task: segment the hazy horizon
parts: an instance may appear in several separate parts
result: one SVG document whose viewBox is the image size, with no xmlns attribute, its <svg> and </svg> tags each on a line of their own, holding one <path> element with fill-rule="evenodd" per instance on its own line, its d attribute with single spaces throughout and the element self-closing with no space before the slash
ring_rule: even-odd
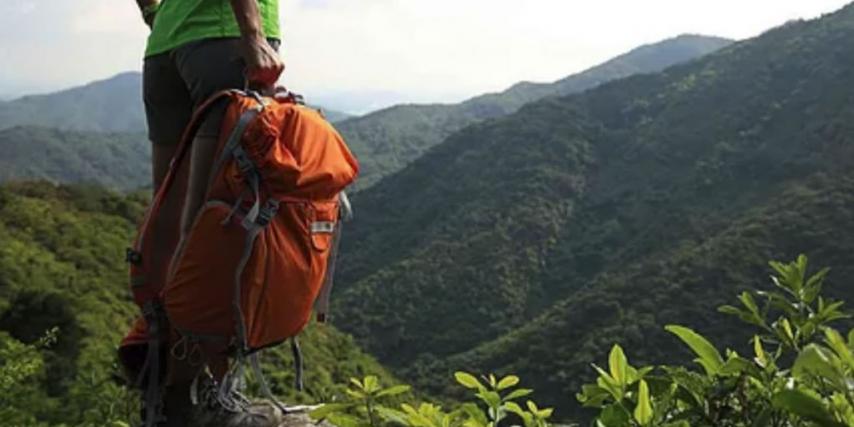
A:
<svg viewBox="0 0 854 427">
<path fill-rule="evenodd" d="M 283 82 L 327 107 L 358 114 L 399 103 L 455 102 L 484 93 L 502 90 L 520 81 L 550 82 L 595 65 L 634 48 L 682 34 L 698 34 L 736 39 L 750 38 L 793 19 L 808 19 L 832 12 L 849 2 L 840 0 L 814 0 L 685 2 L 672 0 L 652 0 L 644 3 L 610 0 L 588 4 L 573 4 L 557 0 L 537 0 L 519 6 L 517 2 L 477 0 L 458 4 L 443 0 L 427 3 L 410 0 L 376 0 L 361 4 L 339 0 L 281 0 L 284 37 L 283 55 L 288 65 Z M 16 65 L 0 69 L 0 99 L 57 91 L 140 69 L 147 32 L 131 0 L 25 0 L 0 5 L 0 55 Z"/>
</svg>

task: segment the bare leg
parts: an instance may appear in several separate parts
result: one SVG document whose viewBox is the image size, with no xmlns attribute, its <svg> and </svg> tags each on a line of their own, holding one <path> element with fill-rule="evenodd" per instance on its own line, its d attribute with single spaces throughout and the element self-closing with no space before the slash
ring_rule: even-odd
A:
<svg viewBox="0 0 854 427">
<path fill-rule="evenodd" d="M 167 271 L 180 236 L 180 228 L 181 214 L 185 198 L 187 183 L 187 167 L 182 167 L 174 182 L 172 189 L 167 195 L 154 221 L 152 261 L 152 274 L 159 283 L 165 283 Z M 152 169 L 155 192 L 161 185 L 169 169 L 169 166 L 177 148 L 177 144 L 152 144 Z"/>
<path fill-rule="evenodd" d="M 215 158 L 218 140 L 217 136 L 205 135 L 199 135 L 194 139 L 191 151 L 190 170 L 188 189 L 184 203 L 184 207 L 181 219 L 181 235 L 182 239 L 186 237 L 204 201 L 212 168 Z"/>
<path fill-rule="evenodd" d="M 218 136 L 207 134 L 197 136 L 193 142 L 190 158 L 190 171 L 188 185 L 181 222 L 181 240 L 187 238 L 193 223 L 203 205 L 207 191 L 211 173 L 217 150 Z M 217 380 L 221 380 L 228 369 L 228 359 L 224 352 L 225 349 L 220 346 L 210 345 L 202 345 L 200 349 L 204 360 Z M 217 126 L 221 118 L 221 114 L 212 114 L 211 120 L 215 120 Z"/>
</svg>

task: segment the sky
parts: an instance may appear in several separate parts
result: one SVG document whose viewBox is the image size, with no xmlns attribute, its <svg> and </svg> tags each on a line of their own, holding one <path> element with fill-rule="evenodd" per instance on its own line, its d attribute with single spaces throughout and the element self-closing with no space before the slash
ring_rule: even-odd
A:
<svg viewBox="0 0 854 427">
<path fill-rule="evenodd" d="M 283 54 L 287 67 L 281 82 L 319 104 L 358 113 L 401 102 L 454 102 L 482 93 L 502 90 L 519 81 L 553 81 L 607 60 L 634 47 L 685 33 L 713 35 L 739 39 L 748 38 L 793 19 L 810 19 L 843 7 L 848 0 L 389 0 L 280 0 L 283 35 Z M 1 0 L 0 15 L 0 98 L 51 91 L 109 77 L 123 71 L 140 70 L 147 32 L 133 0 Z"/>
</svg>

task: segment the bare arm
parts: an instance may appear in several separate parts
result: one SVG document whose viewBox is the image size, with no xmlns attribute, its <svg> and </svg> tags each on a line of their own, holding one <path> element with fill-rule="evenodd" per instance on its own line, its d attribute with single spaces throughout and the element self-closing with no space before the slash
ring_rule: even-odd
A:
<svg viewBox="0 0 854 427">
<path fill-rule="evenodd" d="M 247 65 L 246 74 L 249 84 L 265 89 L 274 86 L 284 68 L 284 64 L 277 53 L 268 43 L 263 32 L 263 26 L 257 0 L 230 0 L 234 14 L 240 29 L 243 48 L 243 55 Z"/>
</svg>

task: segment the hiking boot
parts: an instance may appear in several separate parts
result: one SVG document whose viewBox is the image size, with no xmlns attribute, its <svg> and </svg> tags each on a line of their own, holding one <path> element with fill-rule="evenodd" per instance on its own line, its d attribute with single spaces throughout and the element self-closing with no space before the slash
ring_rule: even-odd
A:
<svg viewBox="0 0 854 427">
<path fill-rule="evenodd" d="M 251 401 L 236 390 L 232 390 L 226 393 L 221 393 L 218 385 L 210 378 L 201 378 L 197 387 L 197 401 L 191 414 L 188 426 L 193 427 L 277 427 L 281 424 L 283 417 L 282 411 L 273 403 L 264 401 Z"/>
</svg>

